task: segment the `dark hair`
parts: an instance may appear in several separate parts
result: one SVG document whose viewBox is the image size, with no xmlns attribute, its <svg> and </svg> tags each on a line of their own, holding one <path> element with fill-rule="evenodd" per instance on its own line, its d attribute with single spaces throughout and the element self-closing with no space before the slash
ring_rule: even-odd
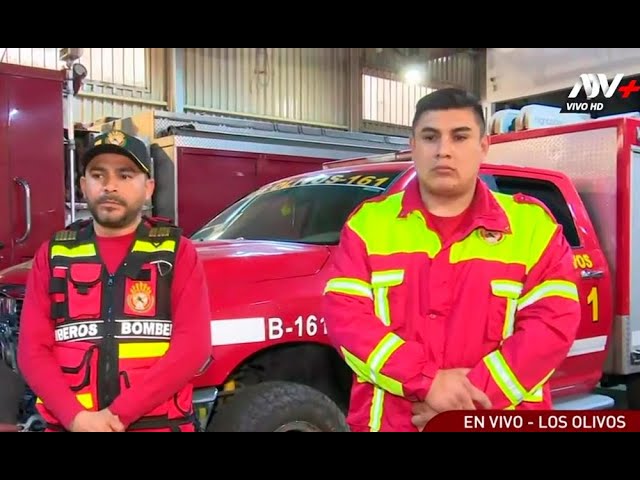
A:
<svg viewBox="0 0 640 480">
<path fill-rule="evenodd" d="M 416 105 L 414 118 L 412 124 L 412 128 L 415 129 L 417 123 L 421 116 L 426 112 L 431 111 L 455 109 L 463 109 L 467 108 L 472 109 L 476 116 L 480 129 L 481 136 L 485 135 L 486 125 L 483 109 L 479 100 L 473 95 L 465 90 L 453 88 L 440 89 L 428 94 L 420 99 Z"/>
</svg>

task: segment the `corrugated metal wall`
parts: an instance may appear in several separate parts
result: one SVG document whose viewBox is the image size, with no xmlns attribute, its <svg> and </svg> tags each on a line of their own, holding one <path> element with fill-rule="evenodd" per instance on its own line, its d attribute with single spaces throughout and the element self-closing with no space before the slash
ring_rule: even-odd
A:
<svg viewBox="0 0 640 480">
<path fill-rule="evenodd" d="M 437 88 L 442 85 L 455 86 L 468 90 L 474 93 L 478 96 L 482 96 L 481 87 L 481 80 L 483 76 L 483 70 L 482 65 L 484 61 L 484 55 L 461 53 L 457 54 L 435 59 L 428 62 L 428 70 L 430 74 L 430 80 L 431 86 Z"/>
<path fill-rule="evenodd" d="M 427 87 L 436 88 L 444 86 L 457 86 L 473 92 L 478 96 L 482 95 L 480 80 L 484 74 L 485 53 L 481 52 L 462 51 L 435 58 L 431 57 L 435 51 L 450 51 L 454 49 L 394 49 L 390 48 L 378 49 L 363 49 L 363 68 L 368 69 L 382 71 L 388 76 L 395 76 L 397 80 L 401 80 L 401 72 L 407 65 L 417 63 L 425 65 L 428 73 Z M 400 52 L 404 50 L 414 50 L 412 55 Z"/>
<path fill-rule="evenodd" d="M 361 129 L 372 132 L 396 134 L 404 134 L 408 133 L 417 100 L 434 89 L 450 86 L 454 86 L 466 89 L 482 97 L 485 58 L 483 54 L 464 52 L 424 61 L 427 77 L 423 85 L 412 85 L 404 83 L 401 72 L 408 65 L 414 63 L 420 58 L 427 58 L 427 49 L 416 49 L 422 52 L 411 58 L 399 54 L 396 49 L 365 49 L 363 62 L 362 97 L 362 122 Z"/>
<path fill-rule="evenodd" d="M 84 49 L 89 51 L 102 50 L 102 55 L 93 55 L 85 53 L 81 62 L 87 67 L 92 78 L 85 83 L 85 87 L 76 100 L 75 112 L 79 122 L 86 123 L 105 117 L 127 117 L 148 109 L 165 109 L 167 105 L 166 98 L 166 71 L 165 48 L 147 48 L 143 59 L 126 56 L 120 51 L 133 49 L 104 49 Z M 104 61 L 111 56 L 104 50 L 114 50 L 113 61 Z"/>
<path fill-rule="evenodd" d="M 399 74 L 404 59 L 391 49 L 301 48 L 136 48 L 86 48 L 81 62 L 90 70 L 84 88 L 75 100 L 75 122 L 88 123 L 106 117 L 127 117 L 144 110 L 174 108 L 178 111 L 228 114 L 341 128 L 397 133 L 405 130 L 415 104 L 415 90 L 398 82 L 402 80 Z M 484 55 L 460 53 L 429 61 L 430 87 L 457 85 L 480 94 L 484 72 Z M 7 61 L 48 68 L 61 68 L 57 48 L 0 48 L 0 57 Z M 417 92 L 426 92 L 426 86 L 421 86 Z M 371 71 L 383 73 L 371 77 Z"/>
<path fill-rule="evenodd" d="M 392 125 L 403 126 L 410 126 L 413 118 L 415 104 L 420 98 L 434 90 L 423 85 L 410 85 L 397 80 L 397 75 L 390 76 L 380 72 L 366 70 L 362 76 L 362 117 L 364 122 L 375 122 Z"/>
<path fill-rule="evenodd" d="M 346 127 L 348 112 L 348 49 L 338 48 L 186 48 L 185 53 L 185 81 L 186 87 L 185 110 L 237 114 L 338 127 Z"/>
<path fill-rule="evenodd" d="M 89 123 L 102 117 L 125 117 L 150 108 L 164 109 L 166 105 L 166 85 L 165 48 L 85 48 L 81 62 L 88 70 L 88 78 L 83 89 L 74 102 L 74 121 L 80 123 Z M 0 48 L 0 61 L 50 69 L 61 69 L 65 64 L 58 59 L 59 48 Z"/>
</svg>

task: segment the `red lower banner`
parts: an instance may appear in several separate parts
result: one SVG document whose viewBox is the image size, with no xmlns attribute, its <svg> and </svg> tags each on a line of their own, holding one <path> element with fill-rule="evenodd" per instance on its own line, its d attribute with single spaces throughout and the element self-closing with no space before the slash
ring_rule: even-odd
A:
<svg viewBox="0 0 640 480">
<path fill-rule="evenodd" d="M 454 411 L 444 412 L 433 417 L 426 425 L 424 432 L 574 432 L 640 432 L 640 411 L 599 410 L 597 411 Z"/>
</svg>

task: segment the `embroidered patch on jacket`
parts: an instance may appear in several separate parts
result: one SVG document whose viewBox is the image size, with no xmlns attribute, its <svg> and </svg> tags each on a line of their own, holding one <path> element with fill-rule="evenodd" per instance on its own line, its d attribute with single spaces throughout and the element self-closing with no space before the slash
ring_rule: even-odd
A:
<svg viewBox="0 0 640 480">
<path fill-rule="evenodd" d="M 133 284 L 130 288 L 127 297 L 127 304 L 132 311 L 139 313 L 145 313 L 152 309 L 155 301 L 152 289 L 148 283 L 139 281 Z"/>
<path fill-rule="evenodd" d="M 488 230 L 484 228 L 480 228 L 478 231 L 479 236 L 486 242 L 491 245 L 495 245 L 503 241 L 505 237 L 502 232 L 496 231 Z"/>
</svg>

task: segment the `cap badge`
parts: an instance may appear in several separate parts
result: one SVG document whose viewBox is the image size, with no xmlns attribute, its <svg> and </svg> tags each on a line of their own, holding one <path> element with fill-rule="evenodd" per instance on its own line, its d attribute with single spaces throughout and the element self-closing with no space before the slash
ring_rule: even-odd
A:
<svg viewBox="0 0 640 480">
<path fill-rule="evenodd" d="M 108 134 L 106 141 L 107 144 L 109 144 L 121 146 L 125 143 L 126 139 L 125 135 L 123 132 L 119 131 L 113 131 Z"/>
</svg>

